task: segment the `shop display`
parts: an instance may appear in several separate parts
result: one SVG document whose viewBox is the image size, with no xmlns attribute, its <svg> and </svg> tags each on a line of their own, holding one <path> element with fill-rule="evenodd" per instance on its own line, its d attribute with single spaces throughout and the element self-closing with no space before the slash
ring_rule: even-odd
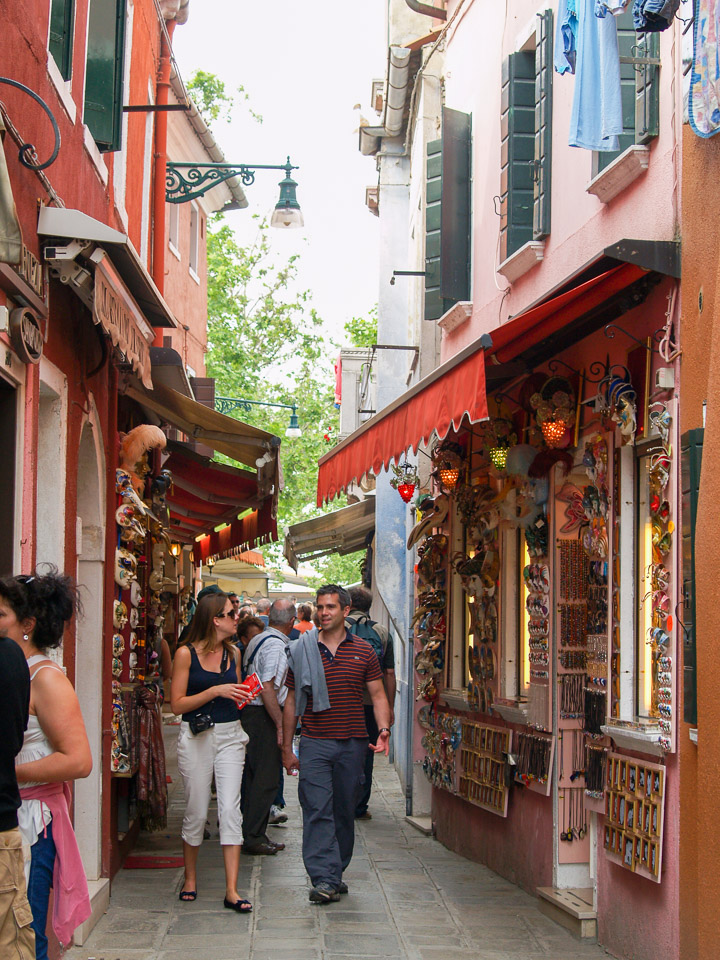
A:
<svg viewBox="0 0 720 960">
<path fill-rule="evenodd" d="M 604 797 L 605 783 L 606 779 L 607 749 L 592 743 L 585 743 L 584 748 L 585 753 L 584 768 L 585 787 L 586 795 L 594 799 L 600 799 Z"/>
<path fill-rule="evenodd" d="M 421 743 L 426 755 L 423 761 L 423 771 L 433 786 L 456 793 L 456 754 L 461 742 L 461 719 L 448 713 L 438 712 L 432 706 L 428 705 L 419 710 L 418 720 L 424 732 Z"/>
<path fill-rule="evenodd" d="M 607 755 L 606 774 L 605 820 L 603 844 L 607 857 L 624 868 L 656 882 L 661 880 L 666 768 L 661 765 L 648 763 L 614 753 Z"/>
<path fill-rule="evenodd" d="M 515 732 L 515 780 L 527 787 L 545 795 L 549 794 L 550 788 L 555 738 L 528 732 Z"/>
<path fill-rule="evenodd" d="M 571 843 L 575 840 L 583 841 L 587 834 L 587 818 L 584 803 L 584 787 L 572 787 L 564 786 L 558 796 L 561 803 L 559 811 L 559 826 L 566 828 L 560 830 L 559 837 L 561 842 Z"/>
<path fill-rule="evenodd" d="M 416 626 L 416 639 L 420 645 L 415 657 L 415 671 L 418 675 L 417 698 L 433 702 L 438 696 L 437 677 L 444 667 L 444 649 L 446 634 L 446 571 L 448 541 L 444 534 L 432 534 L 425 537 L 418 551 L 418 604 L 415 614 Z"/>
<path fill-rule="evenodd" d="M 549 645 L 551 588 L 550 581 L 549 564 L 538 559 L 524 568 L 523 577 L 526 592 L 525 606 L 530 661 L 528 695 L 528 720 L 534 726 L 541 729 L 547 729 L 549 725 L 550 693 L 550 662 Z"/>
<path fill-rule="evenodd" d="M 461 727 L 462 734 L 460 754 L 459 795 L 471 803 L 502 817 L 507 817 L 509 789 L 506 784 L 505 773 L 507 757 L 510 747 L 511 731 L 507 729 L 462 719 Z"/>
</svg>

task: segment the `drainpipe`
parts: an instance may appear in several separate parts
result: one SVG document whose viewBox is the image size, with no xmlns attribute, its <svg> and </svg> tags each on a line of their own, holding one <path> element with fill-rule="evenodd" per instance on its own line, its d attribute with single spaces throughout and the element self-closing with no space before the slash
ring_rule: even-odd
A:
<svg viewBox="0 0 720 960">
<path fill-rule="evenodd" d="M 385 108 L 384 125 L 386 136 L 393 137 L 399 135 L 403 127 L 403 121 L 409 73 L 411 50 L 400 46 L 391 46 L 389 53 L 387 93 Z"/>
<path fill-rule="evenodd" d="M 153 206 L 153 242 L 152 273 L 153 279 L 161 295 L 164 294 L 165 256 L 166 239 L 165 224 L 165 195 L 166 181 L 168 112 L 159 108 L 155 115 Z M 171 20 L 163 25 L 161 32 L 161 46 L 156 93 L 156 106 L 161 107 L 168 104 L 170 87 L 171 57 L 170 41 L 175 27 L 175 21 Z M 156 334 L 154 346 L 163 346 L 163 333 L 160 329 Z"/>
<path fill-rule="evenodd" d="M 419 0 L 405 0 L 408 7 L 412 10 L 422 15 L 428 16 L 443 21 L 447 19 L 447 14 L 446 10 L 424 3 Z"/>
</svg>

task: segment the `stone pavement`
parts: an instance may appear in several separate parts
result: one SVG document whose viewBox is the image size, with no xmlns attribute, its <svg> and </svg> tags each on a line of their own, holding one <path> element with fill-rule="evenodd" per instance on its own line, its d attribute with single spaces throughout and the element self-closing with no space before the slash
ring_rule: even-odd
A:
<svg viewBox="0 0 720 960">
<path fill-rule="evenodd" d="M 182 869 L 121 870 L 113 882 L 110 908 L 82 947 L 73 947 L 65 960 L 365 960 L 575 960 L 599 960 L 607 955 L 600 947 L 581 943 L 538 911 L 535 899 L 482 866 L 465 860 L 404 822 L 405 802 L 393 769 L 383 760 L 376 761 L 371 820 L 358 824 L 354 858 L 345 876 L 351 891 L 338 902 L 318 907 L 308 902 L 308 883 L 301 860 L 301 819 L 295 778 L 286 778 L 288 825 L 271 829 L 271 836 L 288 844 L 285 850 L 273 857 L 243 856 L 238 890 L 253 901 L 255 912 L 246 918 L 223 908 L 224 880 L 217 831 L 203 845 L 199 857 L 197 902 L 184 904 L 177 899 L 182 880 Z M 168 769 L 172 775 L 168 833 L 142 836 L 135 853 L 180 854 L 179 828 L 183 810 L 182 786 L 173 763 L 176 728 L 167 727 Z"/>
</svg>

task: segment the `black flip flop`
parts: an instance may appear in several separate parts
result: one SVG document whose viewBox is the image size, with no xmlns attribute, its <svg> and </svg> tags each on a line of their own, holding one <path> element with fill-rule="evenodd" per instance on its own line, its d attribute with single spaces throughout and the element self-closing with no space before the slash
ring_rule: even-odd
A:
<svg viewBox="0 0 720 960">
<path fill-rule="evenodd" d="M 233 903 L 226 898 L 224 898 L 224 907 L 235 911 L 239 913 L 250 913 L 253 909 L 252 903 L 246 899 L 240 899 Z"/>
<path fill-rule="evenodd" d="M 183 902 L 191 902 L 196 900 L 197 896 L 197 890 L 181 890 L 179 894 L 179 900 Z"/>
</svg>

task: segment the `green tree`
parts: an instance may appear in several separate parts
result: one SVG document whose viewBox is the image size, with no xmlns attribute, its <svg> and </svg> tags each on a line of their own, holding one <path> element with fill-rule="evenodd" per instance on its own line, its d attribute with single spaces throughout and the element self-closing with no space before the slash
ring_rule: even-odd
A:
<svg viewBox="0 0 720 960">
<path fill-rule="evenodd" d="M 239 101 L 244 105 L 252 117 L 260 124 L 263 120 L 262 116 L 254 112 L 249 105 L 249 96 L 241 84 L 234 94 L 228 93 L 225 83 L 215 74 L 201 70 L 196 70 L 185 85 L 208 126 L 210 126 L 219 119 L 229 123 L 232 118 L 232 112 L 237 106 Z"/>
<path fill-rule="evenodd" d="M 378 323 L 377 304 L 369 312 L 368 317 L 354 317 L 345 323 L 344 328 L 347 335 L 350 339 L 350 345 L 358 348 L 367 347 L 371 347 L 377 343 L 377 329 Z"/>
</svg>

